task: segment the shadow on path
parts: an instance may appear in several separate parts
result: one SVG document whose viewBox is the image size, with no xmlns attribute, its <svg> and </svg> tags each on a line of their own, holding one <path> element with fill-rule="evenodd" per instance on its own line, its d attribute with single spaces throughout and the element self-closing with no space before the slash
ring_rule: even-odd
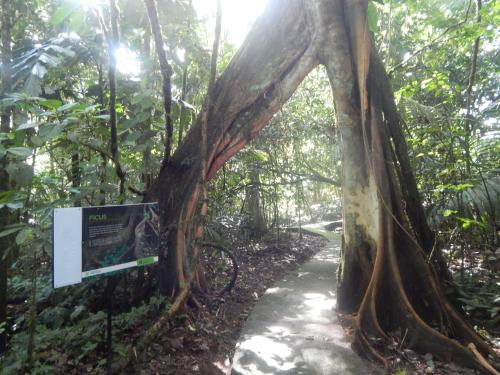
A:
<svg viewBox="0 0 500 375">
<path fill-rule="evenodd" d="M 250 314 L 239 340 L 233 360 L 232 375 L 243 375 L 286 374 L 295 375 L 368 374 L 373 373 L 372 366 L 353 352 L 334 311 L 336 303 L 336 271 L 340 246 L 340 235 L 335 235 L 324 249 L 308 262 L 266 291 Z"/>
</svg>

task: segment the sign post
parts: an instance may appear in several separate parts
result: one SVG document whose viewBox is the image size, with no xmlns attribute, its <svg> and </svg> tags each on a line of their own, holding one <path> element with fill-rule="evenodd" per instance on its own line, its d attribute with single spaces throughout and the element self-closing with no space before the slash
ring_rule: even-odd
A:
<svg viewBox="0 0 500 375">
<path fill-rule="evenodd" d="M 99 275 L 109 275 L 104 295 L 107 303 L 107 327 L 106 331 L 107 369 L 109 375 L 112 371 L 112 327 L 113 299 L 114 291 L 119 281 L 114 272 L 134 267 L 150 265 L 158 262 L 159 242 L 159 219 L 157 203 L 140 204 L 90 207 L 56 208 L 53 213 L 53 287 L 57 288 L 80 283 L 84 279 Z"/>
</svg>

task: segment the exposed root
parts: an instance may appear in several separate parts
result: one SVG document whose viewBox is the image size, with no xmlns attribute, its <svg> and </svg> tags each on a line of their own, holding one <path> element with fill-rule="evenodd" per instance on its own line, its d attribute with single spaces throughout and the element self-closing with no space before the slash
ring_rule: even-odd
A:
<svg viewBox="0 0 500 375">
<path fill-rule="evenodd" d="M 476 358 L 483 366 L 485 368 L 493 375 L 500 375 L 500 373 L 485 359 L 477 349 L 473 343 L 469 343 L 467 347 L 470 349 Z"/>
<path fill-rule="evenodd" d="M 370 107 L 370 113 L 364 125 L 368 126 L 367 134 L 371 135 L 371 142 L 367 149 L 371 157 L 371 169 L 376 181 L 379 206 L 378 216 L 379 230 L 377 235 L 376 254 L 370 281 L 357 315 L 354 348 L 371 359 L 375 359 L 387 366 L 387 361 L 377 348 L 388 341 L 388 332 L 396 328 L 405 330 L 406 346 L 422 353 L 431 353 L 441 360 L 447 362 L 452 360 L 462 365 L 492 374 L 498 374 L 479 351 L 497 357 L 485 341 L 469 326 L 465 320 L 448 302 L 442 290 L 432 266 L 426 260 L 424 254 L 408 229 L 404 211 L 401 205 L 393 169 L 393 162 L 387 146 L 390 141 L 382 125 L 380 104 L 373 100 Z M 379 339 L 375 345 L 370 338 Z"/>
<path fill-rule="evenodd" d="M 353 344 L 353 349 L 357 352 L 368 357 L 373 360 L 382 363 L 385 368 L 389 368 L 389 363 L 385 357 L 375 349 L 375 347 L 370 343 L 361 329 L 356 329 Z"/>
<path fill-rule="evenodd" d="M 194 306 L 195 306 L 197 310 L 201 312 L 203 311 L 203 307 L 201 303 L 198 300 L 192 293 L 189 297 L 188 303 L 189 303 Z"/>
</svg>

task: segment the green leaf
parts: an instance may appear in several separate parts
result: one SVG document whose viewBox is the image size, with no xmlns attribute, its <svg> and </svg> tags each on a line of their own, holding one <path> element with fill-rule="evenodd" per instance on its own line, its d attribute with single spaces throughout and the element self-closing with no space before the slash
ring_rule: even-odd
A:
<svg viewBox="0 0 500 375">
<path fill-rule="evenodd" d="M 4 157 L 7 152 L 7 151 L 3 145 L 1 143 L 0 146 L 0 159 Z"/>
<path fill-rule="evenodd" d="M 264 162 L 268 161 L 269 157 L 269 155 L 265 152 L 261 150 L 254 150 L 255 157 L 260 161 Z"/>
<path fill-rule="evenodd" d="M 40 99 L 39 102 L 40 105 L 48 109 L 55 109 L 59 108 L 62 104 L 63 103 L 59 100 L 55 99 Z"/>
<path fill-rule="evenodd" d="M 180 103 L 185 107 L 183 108 L 187 109 L 192 112 L 196 112 L 196 110 L 194 106 L 189 103 L 185 101 L 182 101 L 181 99 Z"/>
<path fill-rule="evenodd" d="M 96 119 L 99 119 L 107 121 L 111 118 L 110 117 L 109 115 L 98 115 L 93 117 Z"/>
<path fill-rule="evenodd" d="M 151 117 L 151 113 L 148 111 L 144 112 L 139 112 L 132 120 L 132 122 L 134 125 L 142 123 L 149 119 Z"/>
<path fill-rule="evenodd" d="M 34 172 L 32 166 L 28 165 L 24 163 L 10 163 L 6 168 L 6 170 L 12 180 L 16 182 L 16 186 L 19 187 L 28 186 L 31 182 L 34 176 Z"/>
<path fill-rule="evenodd" d="M 59 64 L 61 60 L 58 58 L 54 56 L 50 55 L 46 53 L 41 53 L 38 59 L 46 65 L 51 67 L 55 67 Z"/>
<path fill-rule="evenodd" d="M 44 140 L 40 137 L 36 135 L 32 135 L 30 139 L 33 144 L 38 147 L 42 146 L 44 142 Z"/>
<path fill-rule="evenodd" d="M 32 155 L 32 150 L 31 148 L 23 147 L 13 147 L 7 149 L 7 152 L 11 154 L 22 158 L 26 158 Z"/>
<path fill-rule="evenodd" d="M 31 74 L 28 78 L 23 88 L 26 94 L 35 95 L 37 95 L 41 93 L 41 89 L 40 80 L 37 75 Z"/>
<path fill-rule="evenodd" d="M 369 30 L 372 32 L 376 32 L 377 31 L 377 27 L 378 19 L 377 10 L 373 2 L 371 0 L 369 3 L 368 1 L 367 14 Z"/>
<path fill-rule="evenodd" d="M 79 318 L 86 309 L 84 305 L 78 305 L 71 314 L 70 317 L 71 320 L 75 320 Z"/>
<path fill-rule="evenodd" d="M 0 204 L 5 204 L 14 201 L 15 194 L 15 190 L 8 190 L 10 191 L 1 192 L 0 195 Z"/>
<path fill-rule="evenodd" d="M 21 224 L 21 225 L 18 224 L 14 226 L 10 226 L 10 228 L 4 229 L 4 230 L 0 232 L 0 238 L 5 237 L 9 235 L 17 232 L 23 229 L 24 225 Z"/>
<path fill-rule="evenodd" d="M 34 64 L 31 70 L 32 75 L 33 75 L 39 78 L 43 78 L 47 72 L 47 71 L 46 67 L 42 64 L 38 62 Z"/>
<path fill-rule="evenodd" d="M 7 203 L 6 206 L 11 209 L 18 209 L 23 208 L 24 204 L 22 201 L 16 201 L 18 202 Z"/>
<path fill-rule="evenodd" d="M 154 103 L 153 102 L 149 96 L 144 96 L 140 102 L 140 105 L 143 110 L 146 110 L 154 107 Z"/>
<path fill-rule="evenodd" d="M 24 130 L 33 128 L 39 125 L 37 122 L 30 122 L 28 123 L 24 123 L 20 125 L 16 128 L 16 131 Z"/>
<path fill-rule="evenodd" d="M 60 134 L 63 130 L 65 126 L 65 124 L 61 123 L 53 123 L 40 127 L 39 134 L 43 139 L 43 141 L 47 141 L 51 140 Z"/>
<path fill-rule="evenodd" d="M 56 110 L 59 112 L 61 112 L 70 109 L 78 105 L 78 103 L 73 102 L 62 105 Z"/>
<path fill-rule="evenodd" d="M 88 113 L 91 112 L 100 107 L 100 105 L 96 104 L 95 105 L 85 106 L 83 107 L 83 111 L 84 113 Z"/>
<path fill-rule="evenodd" d="M 465 229 L 469 228 L 473 224 L 477 226 L 482 229 L 485 229 L 485 224 L 480 222 L 476 220 L 471 219 L 467 218 L 460 217 L 456 218 L 463 223 L 462 226 Z"/>
<path fill-rule="evenodd" d="M 454 214 L 458 212 L 455 210 L 446 209 L 445 211 L 444 209 L 443 216 L 445 217 L 449 217 L 449 216 Z"/>
<path fill-rule="evenodd" d="M 16 244 L 21 245 L 22 245 L 32 238 L 32 229 L 30 228 L 23 228 L 16 236 Z"/>
<path fill-rule="evenodd" d="M 50 45 L 46 47 L 46 51 L 47 50 L 51 49 L 56 52 L 63 54 L 68 57 L 73 57 L 75 56 L 75 52 L 68 48 L 63 47 L 53 44 Z"/>
</svg>

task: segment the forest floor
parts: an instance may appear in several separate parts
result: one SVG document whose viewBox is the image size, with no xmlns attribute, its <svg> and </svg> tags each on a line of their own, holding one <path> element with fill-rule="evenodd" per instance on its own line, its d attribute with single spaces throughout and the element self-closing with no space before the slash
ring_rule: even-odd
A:
<svg viewBox="0 0 500 375">
<path fill-rule="evenodd" d="M 191 308 L 179 317 L 170 327 L 166 327 L 155 342 L 147 351 L 140 362 L 128 373 L 173 375 L 178 374 L 216 375 L 229 374 L 237 340 L 250 312 L 259 299 L 269 287 L 310 258 L 324 247 L 327 242 L 323 237 L 306 235 L 300 241 L 297 234 L 284 234 L 280 240 L 279 247 L 274 239 L 267 242 L 252 243 L 249 249 L 236 253 L 239 263 L 239 271 L 237 283 L 231 294 L 221 298 L 206 298 L 202 296 L 197 297 L 202 306 Z"/>
<path fill-rule="evenodd" d="M 141 361 L 126 371 L 143 375 L 156 374 L 175 374 L 230 375 L 232 367 L 232 362 L 238 340 L 250 313 L 267 289 L 311 258 L 330 242 L 320 236 L 306 235 L 300 242 L 296 233 L 283 236 L 278 247 L 275 240 L 267 242 L 253 243 L 240 251 L 235 251 L 238 256 L 240 270 L 237 283 L 231 294 L 221 298 L 209 298 L 197 295 L 198 306 L 192 306 L 161 332 L 155 342 L 146 352 Z M 394 348 L 389 358 L 391 365 L 388 374 L 438 374 L 442 375 L 461 374 L 475 374 L 474 371 L 460 367 L 452 363 L 443 363 L 436 360 L 429 354 L 421 355 L 410 350 Z M 351 316 L 338 315 L 347 339 L 352 331 Z"/>
</svg>

